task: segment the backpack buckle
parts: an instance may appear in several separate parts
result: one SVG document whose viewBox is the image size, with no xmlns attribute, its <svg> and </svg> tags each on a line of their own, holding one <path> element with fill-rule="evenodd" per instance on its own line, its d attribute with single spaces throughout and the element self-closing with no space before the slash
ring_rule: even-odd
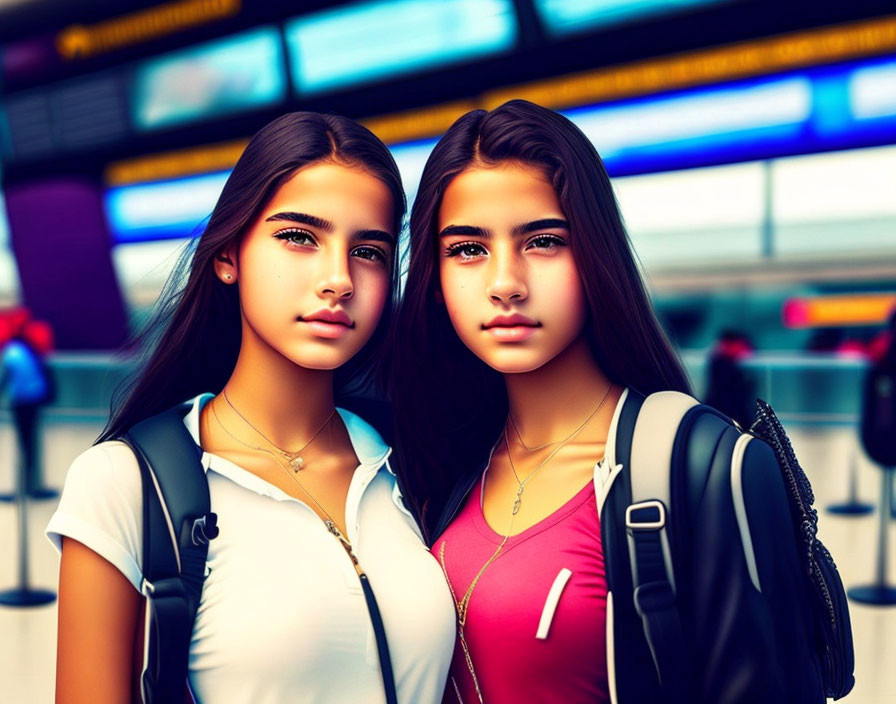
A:
<svg viewBox="0 0 896 704">
<path fill-rule="evenodd" d="M 625 516 L 626 528 L 632 530 L 662 530 L 666 524 L 666 512 L 664 504 L 658 500 L 648 500 L 627 506 Z"/>
<path fill-rule="evenodd" d="M 194 545 L 199 546 L 207 544 L 219 534 L 219 530 L 217 526 L 217 516 L 213 511 L 194 520 L 191 531 L 191 539 Z"/>
</svg>

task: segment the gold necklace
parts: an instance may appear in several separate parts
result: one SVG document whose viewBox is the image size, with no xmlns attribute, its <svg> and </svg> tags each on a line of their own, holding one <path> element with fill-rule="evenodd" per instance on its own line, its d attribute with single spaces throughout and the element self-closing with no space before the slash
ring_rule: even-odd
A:
<svg viewBox="0 0 896 704">
<path fill-rule="evenodd" d="M 515 499 L 509 527 L 506 534 L 494 552 L 477 572 L 462 599 L 458 600 L 447 571 L 444 557 L 446 542 L 441 543 L 439 554 L 439 559 L 442 569 L 456 608 L 458 624 L 458 633 L 467 666 L 473 680 L 475 688 L 480 704 L 484 704 L 479 682 L 473 664 L 471 655 L 465 637 L 465 627 L 470 600 L 473 592 L 479 580 L 486 570 L 497 558 L 512 534 L 515 517 L 519 510 L 520 496 L 522 492 L 522 487 Z M 573 436 L 569 437 L 543 461 L 535 471 L 545 465 Z M 509 448 L 505 426 L 504 439 L 509 454 Z"/>
<path fill-rule="evenodd" d="M 308 442 L 297 451 L 291 452 L 279 447 L 266 435 L 255 426 L 244 416 L 240 412 L 232 403 L 226 393 L 226 389 L 222 389 L 222 394 L 225 400 L 232 410 L 250 427 L 286 458 L 294 472 L 298 472 L 304 464 L 304 460 L 300 455 L 317 437 L 329 423 L 335 413 L 335 408 L 330 413 Z"/>
<path fill-rule="evenodd" d="M 475 690 L 480 704 L 485 704 L 470 652 L 465 636 L 465 628 L 469 605 L 472 594 L 478 582 L 486 570 L 497 558 L 511 536 L 515 519 L 520 507 L 522 494 L 526 483 L 558 453 L 568 442 L 577 436 L 597 413 L 606 401 L 613 386 L 610 384 L 599 404 L 579 426 L 558 445 L 524 480 L 520 481 L 514 467 L 505 424 L 503 435 L 512 471 L 519 485 L 518 491 L 513 505 L 510 523 L 506 534 L 494 552 L 477 572 L 462 599 L 458 600 L 447 571 L 445 560 L 445 548 L 447 543 L 443 542 L 439 550 L 439 561 L 456 608 L 458 625 L 458 634 L 467 666 L 473 680 Z"/>
<path fill-rule="evenodd" d="M 508 418 L 521 446 L 528 452 L 535 452 L 546 448 L 552 445 L 569 440 L 571 436 L 568 436 L 564 439 L 549 442 L 533 447 L 529 447 L 523 439 L 513 416 L 512 412 L 508 412 Z M 604 396 L 601 401 L 592 413 L 587 417 L 582 425 L 583 428 L 600 409 L 609 393 L 612 388 L 613 384 L 609 384 Z M 581 427 L 571 433 L 573 436 Z"/>
<path fill-rule="evenodd" d="M 243 441 L 231 433 L 219 418 L 213 401 L 210 406 L 215 419 L 224 432 L 233 439 L 244 446 L 263 452 L 271 456 L 277 465 L 282 468 L 285 472 L 312 501 L 326 517 L 323 521 L 329 532 L 335 536 L 347 553 L 359 577 L 365 575 L 354 552 L 350 541 L 340 529 L 329 513 L 317 499 L 303 485 L 294 472 L 290 472 L 275 454 L 268 449 L 251 445 Z"/>
<path fill-rule="evenodd" d="M 515 467 L 513 460 L 509 442 L 507 436 L 507 429 L 505 424 L 504 432 L 504 436 L 510 465 L 514 476 L 519 486 L 516 498 L 513 507 L 513 516 L 518 513 L 521 503 L 521 498 L 526 485 L 532 477 L 548 463 L 566 444 L 577 436 L 600 410 L 608 397 L 613 385 L 609 384 L 604 395 L 598 405 L 588 416 L 572 433 L 562 440 L 560 445 L 551 452 L 525 479 L 521 481 Z M 520 437 L 521 444 L 525 445 Z M 509 414 L 512 423 L 512 416 Z"/>
</svg>

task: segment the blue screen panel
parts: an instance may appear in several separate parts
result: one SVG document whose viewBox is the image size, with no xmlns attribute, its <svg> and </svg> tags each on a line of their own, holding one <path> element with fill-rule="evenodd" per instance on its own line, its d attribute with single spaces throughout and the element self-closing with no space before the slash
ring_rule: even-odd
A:
<svg viewBox="0 0 896 704">
<path fill-rule="evenodd" d="M 645 173 L 896 142 L 896 60 L 891 57 L 853 64 L 812 69 L 717 86 L 682 91 L 673 95 L 647 97 L 564 111 L 595 144 L 612 176 Z"/>
<path fill-rule="evenodd" d="M 849 77 L 849 101 L 853 117 L 858 120 L 868 120 L 896 116 L 896 59 L 861 68 L 852 72 Z"/>
<path fill-rule="evenodd" d="M 115 243 L 136 242 L 154 240 L 187 238 L 200 233 L 213 209 L 230 172 L 223 172 L 162 182 L 113 187 L 105 193 L 104 202 L 107 221 Z"/>
<path fill-rule="evenodd" d="M 106 217 L 115 244 L 187 238 L 200 234 L 219 197 L 230 171 L 159 182 L 127 185 L 110 188 L 105 192 L 104 201 Z M 408 200 L 409 210 L 413 201 L 424 165 L 437 140 L 433 139 L 394 146 L 391 149 L 401 174 Z M 0 246 L 2 246 L 2 229 L 0 229 Z"/>
<path fill-rule="evenodd" d="M 534 0 L 534 4 L 543 24 L 551 35 L 562 36 L 643 19 L 653 16 L 676 13 L 707 5 L 719 4 L 731 0 Z"/>
<path fill-rule="evenodd" d="M 295 89 L 299 94 L 314 94 L 482 57 L 508 50 L 514 46 L 517 36 L 516 17 L 511 0 L 388 0 L 377 0 L 353 4 L 296 18 L 286 24 L 285 31 Z"/>
<path fill-rule="evenodd" d="M 286 95 L 286 82 L 281 42 L 276 28 L 264 27 L 150 60 L 137 67 L 131 110 L 135 127 L 140 130 L 149 130 L 191 122 L 210 117 L 252 109 L 279 102 Z"/>
<path fill-rule="evenodd" d="M 896 143 L 896 57 L 811 69 L 716 86 L 681 91 L 672 95 L 652 96 L 564 111 L 596 145 L 611 176 L 656 172 L 825 151 Z M 228 175 L 223 173 L 159 183 L 111 188 L 106 195 L 107 217 L 117 242 L 187 237 L 198 232 L 212 209 Z M 391 146 L 409 198 L 412 204 L 423 167 L 436 139 Z"/>
</svg>

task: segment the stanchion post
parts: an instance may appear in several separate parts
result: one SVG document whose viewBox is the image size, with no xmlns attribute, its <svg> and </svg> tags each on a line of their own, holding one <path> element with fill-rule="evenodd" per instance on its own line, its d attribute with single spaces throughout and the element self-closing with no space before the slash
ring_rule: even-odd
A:
<svg viewBox="0 0 896 704">
<path fill-rule="evenodd" d="M 861 502 L 858 497 L 858 478 L 857 461 L 858 453 L 857 448 L 852 447 L 850 451 L 848 477 L 848 494 L 846 502 L 828 506 L 826 510 L 830 513 L 838 515 L 865 515 L 872 512 L 874 508 L 873 504 L 869 503 Z"/>
<path fill-rule="evenodd" d="M 883 500 L 881 501 L 879 527 L 879 538 L 876 571 L 877 581 L 877 585 L 882 587 L 886 585 L 887 548 L 888 544 L 888 509 L 892 503 L 892 477 L 891 470 L 883 472 L 882 490 Z"/>
<path fill-rule="evenodd" d="M 18 467 L 16 486 L 16 509 L 18 517 L 18 587 L 0 592 L 0 605 L 17 607 L 42 605 L 55 601 L 56 593 L 48 590 L 32 589 L 29 584 L 28 532 L 26 483 L 26 469 L 22 453 L 17 463 Z"/>
<path fill-rule="evenodd" d="M 882 486 L 879 507 L 879 531 L 875 583 L 867 586 L 853 587 L 847 591 L 849 598 L 860 603 L 883 606 L 896 604 L 896 588 L 887 584 L 888 528 L 893 492 L 893 486 L 892 482 L 894 467 L 882 470 Z"/>
</svg>

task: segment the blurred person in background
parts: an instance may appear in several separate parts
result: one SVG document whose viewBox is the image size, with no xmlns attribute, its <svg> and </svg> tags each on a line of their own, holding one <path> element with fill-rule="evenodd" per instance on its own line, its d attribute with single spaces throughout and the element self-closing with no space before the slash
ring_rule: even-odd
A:
<svg viewBox="0 0 896 704">
<path fill-rule="evenodd" d="M 397 278 L 395 252 L 406 205 L 399 174 L 390 152 L 371 132 L 346 118 L 298 111 L 279 118 L 257 132 L 234 167 L 193 254 L 187 278 L 175 270 L 154 329 L 160 336 L 124 403 L 118 405 L 98 443 L 76 459 L 67 475 L 63 495 L 46 531 L 61 553 L 56 701 L 97 704 L 138 700 L 145 632 L 143 592 L 141 472 L 131 447 L 117 440 L 138 422 L 183 403 L 185 428 L 199 451 L 220 533 L 210 541 L 197 615 L 190 627 L 188 687 L 203 704 L 383 702 L 386 676 L 374 612 L 361 589 L 368 577 L 380 609 L 400 704 L 431 704 L 441 699 L 454 641 L 454 612 L 440 568 L 423 543 L 411 514 L 404 508 L 384 440 L 363 418 L 335 406 L 336 393 L 365 385 L 381 354 Z"/>
<path fill-rule="evenodd" d="M 755 382 L 744 368 L 742 362 L 753 355 L 753 347 L 748 337 L 742 333 L 731 329 L 723 331 L 710 353 L 707 368 L 707 381 L 704 402 L 727 415 L 743 428 L 749 428 L 755 413 Z"/>
<path fill-rule="evenodd" d="M 865 377 L 863 389 L 863 409 L 861 431 L 864 448 L 870 457 L 884 468 L 891 469 L 896 468 L 896 308 L 890 315 L 885 329 L 873 339 L 869 347 L 870 366 Z"/>
<path fill-rule="evenodd" d="M 882 362 L 887 357 L 896 360 L 896 307 L 894 307 L 889 316 L 884 329 L 872 338 L 867 347 L 867 353 L 872 363 Z"/>
<path fill-rule="evenodd" d="M 3 346 L 0 355 L 0 391 L 5 391 L 13 418 L 25 480 L 24 493 L 35 499 L 48 499 L 59 495 L 56 491 L 43 486 L 40 471 L 39 437 L 40 413 L 43 406 L 53 401 L 55 396 L 55 385 L 52 373 L 44 360 L 53 347 L 53 334 L 48 322 L 30 319 L 27 315 L 8 317 L 12 330 L 12 336 Z"/>
</svg>

